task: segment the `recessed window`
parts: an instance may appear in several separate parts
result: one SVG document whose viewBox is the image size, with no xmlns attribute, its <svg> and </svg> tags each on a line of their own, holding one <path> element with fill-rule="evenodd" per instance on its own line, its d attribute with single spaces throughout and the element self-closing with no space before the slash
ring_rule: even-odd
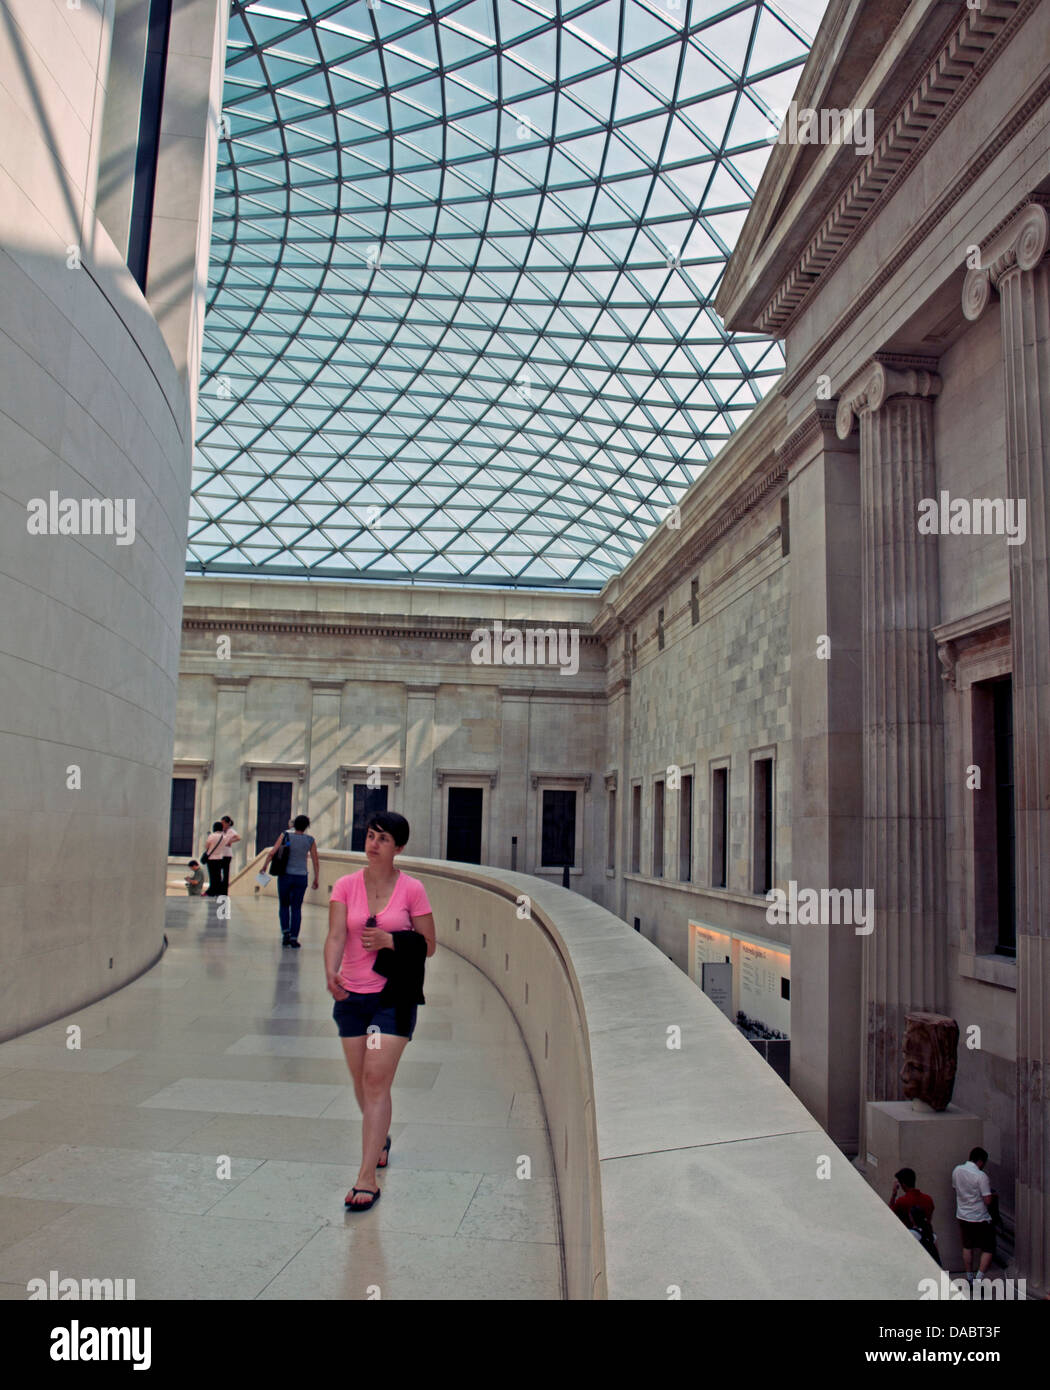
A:
<svg viewBox="0 0 1050 1390">
<path fill-rule="evenodd" d="M 1016 847 L 1013 772 L 1013 717 L 1012 678 L 1006 677 L 972 685 L 973 759 L 981 774 L 980 788 L 974 788 L 974 874 L 976 951 L 980 954 L 1016 955 L 1016 893 L 1015 860 Z"/>
<path fill-rule="evenodd" d="M 631 849 L 631 872 L 640 873 L 640 843 L 641 821 L 641 787 L 639 783 L 632 787 Z"/>
<path fill-rule="evenodd" d="M 617 800 L 615 788 L 610 788 L 608 792 L 607 846 L 607 868 L 615 871 L 616 863 L 616 808 Z"/>
<path fill-rule="evenodd" d="M 766 894 L 772 886 L 773 804 L 773 758 L 757 758 L 753 763 L 752 832 L 752 859 L 753 869 L 752 888 L 755 893 Z"/>
<path fill-rule="evenodd" d="M 711 816 L 711 886 L 723 888 L 727 886 L 729 785 L 729 767 L 720 767 L 712 771 Z"/>
<path fill-rule="evenodd" d="M 654 877 L 662 877 L 664 872 L 664 828 L 665 782 L 661 779 L 656 781 L 654 787 L 652 872 Z"/>
<path fill-rule="evenodd" d="M 679 820 L 679 879 L 684 882 L 691 881 L 692 871 L 693 775 L 685 774 L 681 778 Z"/>
</svg>

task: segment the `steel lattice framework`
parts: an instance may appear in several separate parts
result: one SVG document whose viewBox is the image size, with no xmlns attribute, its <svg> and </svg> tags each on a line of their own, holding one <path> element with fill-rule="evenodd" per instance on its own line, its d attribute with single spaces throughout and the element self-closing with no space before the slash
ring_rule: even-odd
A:
<svg viewBox="0 0 1050 1390">
<path fill-rule="evenodd" d="M 782 355 L 769 340 L 726 332 L 711 303 L 805 58 L 822 0 L 720 4 L 665 0 L 352 0 L 275 0 L 268 4 L 233 0 L 230 26 L 190 523 L 189 571 L 595 589 L 620 570 L 782 371 Z"/>
</svg>

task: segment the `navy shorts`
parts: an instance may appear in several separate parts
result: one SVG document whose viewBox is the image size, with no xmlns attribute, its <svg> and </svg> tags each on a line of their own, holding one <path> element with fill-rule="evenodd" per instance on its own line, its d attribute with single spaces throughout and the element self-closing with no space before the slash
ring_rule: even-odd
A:
<svg viewBox="0 0 1050 1390">
<path fill-rule="evenodd" d="M 413 1005 L 409 1015 L 408 1034 L 397 1033 L 395 1005 L 380 1005 L 381 991 L 371 994 L 349 993 L 346 999 L 334 1001 L 333 1018 L 337 1024 L 340 1037 L 353 1037 L 366 1036 L 369 1026 L 374 1026 L 382 1033 L 411 1039 L 417 1020 L 417 1006 Z"/>
</svg>

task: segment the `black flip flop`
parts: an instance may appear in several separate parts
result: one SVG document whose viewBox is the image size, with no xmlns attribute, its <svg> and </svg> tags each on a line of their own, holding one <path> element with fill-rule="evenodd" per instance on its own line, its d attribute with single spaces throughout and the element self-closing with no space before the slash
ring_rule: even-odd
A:
<svg viewBox="0 0 1050 1390">
<path fill-rule="evenodd" d="M 377 1162 L 377 1168 L 384 1168 L 388 1166 L 389 1160 L 383 1156 L 389 1154 L 391 1147 L 391 1140 L 389 1135 L 388 1135 L 383 1149 Z"/>
<path fill-rule="evenodd" d="M 370 1210 L 378 1201 L 381 1195 L 381 1190 L 378 1189 L 374 1191 L 372 1201 L 367 1204 L 358 1204 L 348 1201 L 344 1202 L 345 1210 L 349 1212 L 361 1212 Z M 360 1192 L 365 1192 L 372 1193 L 372 1189 L 361 1189 L 353 1188 L 350 1195 L 352 1196 Z"/>
</svg>

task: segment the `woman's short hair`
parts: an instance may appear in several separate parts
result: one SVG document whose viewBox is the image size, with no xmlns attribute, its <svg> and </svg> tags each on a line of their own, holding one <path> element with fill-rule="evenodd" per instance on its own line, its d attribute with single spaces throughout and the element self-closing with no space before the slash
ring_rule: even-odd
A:
<svg viewBox="0 0 1050 1390">
<path fill-rule="evenodd" d="M 368 819 L 366 826 L 366 830 L 375 828 L 391 835 L 397 847 L 403 847 L 408 841 L 410 830 L 408 821 L 398 813 L 390 811 L 380 811 Z"/>
<path fill-rule="evenodd" d="M 213 823 L 212 832 L 223 832 L 224 826 L 221 821 L 217 821 Z"/>
<path fill-rule="evenodd" d="M 305 832 L 310 823 L 310 818 L 305 815 L 300 815 L 295 817 L 293 824 L 295 831 L 299 833 Z"/>
</svg>

